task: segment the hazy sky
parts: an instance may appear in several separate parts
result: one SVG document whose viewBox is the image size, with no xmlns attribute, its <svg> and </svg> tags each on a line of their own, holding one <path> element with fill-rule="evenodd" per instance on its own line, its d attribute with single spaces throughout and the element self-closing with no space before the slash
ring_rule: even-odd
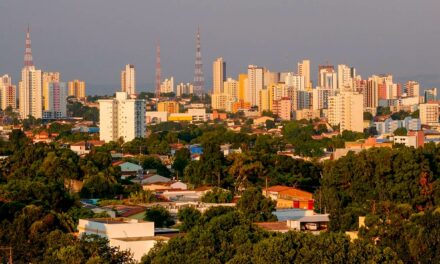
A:
<svg viewBox="0 0 440 264">
<path fill-rule="evenodd" d="M 202 50 L 206 83 L 211 83 L 212 60 L 221 56 L 227 61 L 227 75 L 233 77 L 246 70 L 248 64 L 257 64 L 275 71 L 296 70 L 297 61 L 303 58 L 311 58 L 313 78 L 315 80 L 318 65 L 328 62 L 332 64 L 344 63 L 355 67 L 364 78 L 373 73 L 392 73 L 400 81 L 411 79 L 419 80 L 424 88 L 435 86 L 440 88 L 440 0 L 227 0 L 0 0 L 0 74 L 10 73 L 17 84 L 23 61 L 26 27 L 30 23 L 34 62 L 38 68 L 47 71 L 60 71 L 63 80 L 78 78 L 86 80 L 89 94 L 114 92 L 120 85 L 120 72 L 126 63 L 134 64 L 137 71 L 138 90 L 152 89 L 154 83 L 155 61 L 155 40 L 160 38 L 162 58 L 162 77 L 174 75 L 176 82 L 188 82 L 193 80 L 195 49 L 195 32 L 198 24 L 201 28 Z"/>
</svg>

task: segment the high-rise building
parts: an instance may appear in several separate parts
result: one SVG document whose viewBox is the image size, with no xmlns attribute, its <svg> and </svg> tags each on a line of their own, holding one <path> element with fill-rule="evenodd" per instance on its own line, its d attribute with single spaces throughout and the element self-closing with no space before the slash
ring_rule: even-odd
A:
<svg viewBox="0 0 440 264">
<path fill-rule="evenodd" d="M 264 86 L 267 87 L 268 87 L 273 84 L 277 84 L 280 80 L 280 73 L 278 72 L 272 72 L 266 69 L 265 68 L 264 75 Z"/>
<path fill-rule="evenodd" d="M 48 103 L 43 112 L 43 119 L 58 119 L 67 117 L 66 111 L 67 99 L 67 88 L 66 83 L 57 81 L 53 81 L 48 83 L 48 90 L 46 94 L 45 101 L 47 100 Z"/>
<path fill-rule="evenodd" d="M 278 115 L 281 120 L 291 120 L 292 108 L 292 102 L 290 98 L 288 97 L 284 97 L 279 100 L 275 100 L 273 103 L 273 113 L 277 115 Z"/>
<path fill-rule="evenodd" d="M 434 101 L 438 100 L 437 99 L 437 88 L 432 88 L 430 89 L 426 89 L 424 92 L 424 102 L 427 103 Z"/>
<path fill-rule="evenodd" d="M 42 118 L 43 101 L 42 92 L 42 71 L 36 69 L 33 63 L 33 59 L 31 47 L 30 33 L 30 29 L 28 28 L 26 36 L 26 45 L 24 59 L 24 67 L 22 71 L 21 81 L 19 83 L 19 107 L 20 117 L 23 119 L 33 116 L 35 118 Z"/>
<path fill-rule="evenodd" d="M 231 78 L 227 78 L 223 85 L 224 93 L 229 95 L 234 98 L 238 100 L 239 98 L 239 82 Z"/>
<path fill-rule="evenodd" d="M 302 91 L 306 90 L 305 87 L 306 82 L 305 77 L 301 75 L 288 73 L 285 77 L 284 81 L 287 86 L 292 88 L 294 90 L 298 91 Z"/>
<path fill-rule="evenodd" d="M 248 75 L 246 74 L 239 74 L 239 100 L 243 100 L 244 101 L 246 97 L 246 93 L 248 89 Z"/>
<path fill-rule="evenodd" d="M 166 93 L 170 93 L 174 92 L 174 77 L 170 77 L 169 79 L 165 79 L 162 83 L 160 87 L 160 93 L 162 94 Z"/>
<path fill-rule="evenodd" d="M 311 91 L 312 87 L 312 84 L 310 76 L 310 60 L 304 60 L 298 63 L 298 75 L 303 76 L 304 78 L 304 88 L 309 91 Z"/>
<path fill-rule="evenodd" d="M 378 105 L 379 99 L 379 86 L 383 81 L 381 77 L 376 75 L 372 75 L 368 80 L 366 88 L 364 90 L 364 95 L 363 93 L 364 99 L 364 108 L 371 109 L 376 109 Z"/>
<path fill-rule="evenodd" d="M 440 116 L 439 108 L 439 104 L 437 103 L 425 103 L 419 105 L 419 114 L 422 125 L 438 124 L 439 122 L 439 114 Z"/>
<path fill-rule="evenodd" d="M 183 84 L 185 83 L 181 83 L 176 86 L 176 96 L 182 96 L 184 94 L 193 94 L 193 84 L 189 83 Z"/>
<path fill-rule="evenodd" d="M 43 103 L 42 90 L 42 71 L 37 69 L 33 66 L 29 66 L 22 69 L 22 77 L 19 83 L 19 107 L 20 117 L 23 119 L 33 116 L 35 118 L 42 118 Z"/>
<path fill-rule="evenodd" d="M 226 62 L 221 57 L 216 59 L 213 63 L 213 84 L 212 82 L 213 88 L 212 93 L 215 94 L 220 94 L 224 92 L 223 88 L 224 82 L 226 79 Z"/>
<path fill-rule="evenodd" d="M 334 69 L 334 65 L 321 65 L 319 66 L 318 79 L 318 83 L 319 87 L 323 88 L 336 90 L 338 88 L 337 84 L 338 80 L 337 78 L 337 74 Z"/>
<path fill-rule="evenodd" d="M 129 96 L 137 94 L 136 93 L 136 82 L 135 69 L 134 65 L 128 64 L 125 66 L 125 70 L 121 70 L 121 91 L 123 92 L 127 92 Z"/>
<path fill-rule="evenodd" d="M 73 80 L 68 82 L 68 96 L 72 96 L 80 100 L 85 98 L 86 96 L 85 87 L 85 81 L 79 80 Z"/>
<path fill-rule="evenodd" d="M 264 88 L 265 89 L 261 89 L 259 93 L 260 93 L 259 98 L 260 102 L 258 103 L 259 107 L 259 111 L 261 112 L 270 110 L 271 103 L 270 102 L 271 97 L 270 96 L 270 89 Z"/>
<path fill-rule="evenodd" d="M 49 107 L 49 84 L 52 82 L 60 82 L 60 73 L 58 72 L 43 72 L 42 79 L 42 87 L 43 105 L 43 110 L 47 110 Z"/>
<path fill-rule="evenodd" d="M 127 92 L 116 92 L 116 97 L 112 99 L 105 99 L 99 100 L 100 112 L 100 139 L 106 142 L 117 141 L 121 138 L 126 142 L 133 140 L 134 138 L 146 136 L 145 100 L 134 99 L 130 99 Z"/>
<path fill-rule="evenodd" d="M 328 109 L 328 101 L 330 96 L 335 96 L 337 92 L 337 90 L 333 89 L 317 87 L 316 89 L 313 89 L 312 102 L 312 110 Z"/>
<path fill-rule="evenodd" d="M 355 68 L 346 65 L 340 64 L 342 65 L 338 65 L 338 71 L 337 75 L 338 79 L 338 88 L 339 92 L 344 92 L 349 91 L 347 92 L 353 91 L 353 81 L 356 75 L 356 71 Z"/>
<path fill-rule="evenodd" d="M 9 75 L 5 75 L 1 77 L 0 78 L 0 91 L 1 109 L 4 110 L 8 107 L 11 107 L 12 109 L 16 109 L 16 86 L 12 84 L 12 79 Z"/>
<path fill-rule="evenodd" d="M 420 84 L 416 81 L 411 81 L 411 80 L 407 82 L 405 86 L 405 91 L 408 97 L 419 97 L 420 95 Z"/>
<path fill-rule="evenodd" d="M 334 96 L 330 96 L 329 99 L 328 120 L 331 125 L 335 126 L 340 124 L 340 131 L 348 130 L 358 132 L 363 132 L 363 109 L 362 105 L 363 101 L 363 95 L 353 92 L 344 92 Z"/>
<path fill-rule="evenodd" d="M 249 65 L 248 68 L 248 82 L 247 89 L 245 93 L 245 102 L 249 102 L 252 106 L 258 106 L 260 100 L 259 99 L 260 90 L 262 90 L 264 85 L 264 73 L 263 75 L 264 68 L 253 65 Z"/>
</svg>

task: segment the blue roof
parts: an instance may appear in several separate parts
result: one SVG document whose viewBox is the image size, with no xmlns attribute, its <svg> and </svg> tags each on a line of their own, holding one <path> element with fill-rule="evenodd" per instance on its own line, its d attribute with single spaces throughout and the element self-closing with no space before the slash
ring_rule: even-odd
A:
<svg viewBox="0 0 440 264">
<path fill-rule="evenodd" d="M 125 162 L 119 165 L 121 168 L 121 172 L 133 172 L 137 171 L 142 170 L 142 167 L 136 164 L 129 162 Z"/>
<path fill-rule="evenodd" d="M 278 220 L 279 221 L 283 221 L 290 220 L 299 219 L 305 216 L 306 216 L 306 211 L 308 210 L 300 209 L 277 209 L 273 214 L 277 216 Z"/>
</svg>

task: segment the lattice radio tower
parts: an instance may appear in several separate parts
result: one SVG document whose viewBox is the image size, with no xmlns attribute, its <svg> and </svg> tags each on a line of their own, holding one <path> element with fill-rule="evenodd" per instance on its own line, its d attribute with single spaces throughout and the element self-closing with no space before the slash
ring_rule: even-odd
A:
<svg viewBox="0 0 440 264">
<path fill-rule="evenodd" d="M 198 27 L 197 31 L 196 42 L 196 53 L 195 64 L 194 81 L 193 85 L 194 93 L 199 96 L 203 96 L 204 92 L 204 81 L 203 68 L 201 50 L 200 34 L 200 30 Z"/>
<path fill-rule="evenodd" d="M 160 99 L 161 88 L 160 90 L 161 82 L 161 71 L 160 52 L 160 46 L 159 39 L 156 43 L 156 78 L 155 82 L 156 86 L 155 88 L 156 98 Z"/>
<path fill-rule="evenodd" d="M 26 34 L 26 42 L 24 60 L 24 65 L 25 67 L 29 67 L 33 66 L 33 59 L 31 47 L 30 31 L 30 27 L 28 26 Z"/>
</svg>

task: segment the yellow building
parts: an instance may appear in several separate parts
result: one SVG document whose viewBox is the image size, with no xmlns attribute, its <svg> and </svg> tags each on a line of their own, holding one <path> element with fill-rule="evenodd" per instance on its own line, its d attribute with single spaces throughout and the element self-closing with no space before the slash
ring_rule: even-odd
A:
<svg viewBox="0 0 440 264">
<path fill-rule="evenodd" d="M 86 97 L 85 92 L 85 82 L 81 80 L 74 80 L 68 82 L 68 96 L 72 96 L 78 99 L 83 99 Z"/>
<path fill-rule="evenodd" d="M 260 108 L 259 111 L 261 112 L 265 111 L 269 111 L 270 109 L 270 89 L 262 89 L 261 91 L 260 89 L 260 94 L 259 98 L 260 100 L 259 104 Z"/>
<path fill-rule="evenodd" d="M 193 121 L 193 116 L 187 113 L 173 113 L 168 117 L 168 121 L 189 121 L 189 122 Z"/>
<path fill-rule="evenodd" d="M 49 109 L 49 83 L 52 82 L 60 82 L 60 73 L 58 72 L 43 72 L 42 78 L 43 98 L 43 106 L 45 110 Z"/>
<path fill-rule="evenodd" d="M 239 74 L 239 92 L 238 94 L 239 98 L 237 99 L 242 100 L 244 100 L 245 96 L 246 87 L 248 84 L 248 75 L 246 74 Z"/>
<path fill-rule="evenodd" d="M 157 111 L 160 112 L 167 112 L 170 114 L 175 113 L 179 113 L 179 103 L 174 101 L 162 101 L 164 102 L 159 102 L 157 106 Z"/>
</svg>

